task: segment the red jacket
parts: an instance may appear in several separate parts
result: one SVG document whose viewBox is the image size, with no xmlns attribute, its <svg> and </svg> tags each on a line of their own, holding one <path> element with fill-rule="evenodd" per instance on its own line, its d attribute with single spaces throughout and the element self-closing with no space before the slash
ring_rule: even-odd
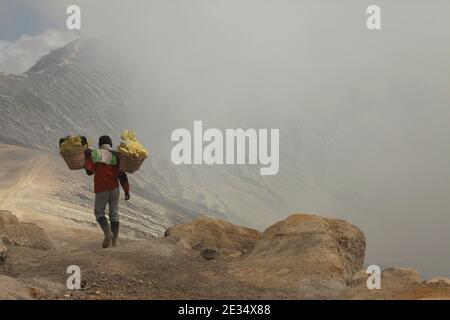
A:
<svg viewBox="0 0 450 320">
<path fill-rule="evenodd" d="M 114 166 L 101 163 L 94 163 L 91 157 L 87 155 L 86 160 L 85 168 L 88 175 L 93 175 L 95 172 L 94 181 L 94 192 L 99 193 L 113 190 L 119 187 L 119 181 L 125 193 L 129 193 L 129 184 L 128 179 L 126 173 L 119 172 L 118 165 Z"/>
</svg>

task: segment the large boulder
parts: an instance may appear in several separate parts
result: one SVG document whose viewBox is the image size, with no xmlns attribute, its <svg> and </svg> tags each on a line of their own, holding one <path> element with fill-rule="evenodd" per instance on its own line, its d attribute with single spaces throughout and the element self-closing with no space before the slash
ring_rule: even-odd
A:
<svg viewBox="0 0 450 320">
<path fill-rule="evenodd" d="M 39 278 L 34 278 L 18 279 L 3 275 L 0 274 L 0 300 L 30 300 L 53 299 L 60 298 L 66 289 L 62 284 Z"/>
<path fill-rule="evenodd" d="M 43 230 L 35 225 L 30 223 L 23 223 L 18 220 L 16 216 L 7 211 L 0 210 L 0 238 L 5 246 L 18 246 L 27 247 L 35 249 L 47 250 L 53 247 L 49 239 Z"/>
<path fill-rule="evenodd" d="M 165 237 L 174 239 L 185 246 L 197 252 L 207 259 L 213 259 L 219 257 L 237 257 L 246 253 L 253 248 L 256 240 L 261 233 L 256 230 L 234 225 L 226 221 L 215 219 L 205 216 L 201 216 L 189 223 L 172 227 L 166 230 Z"/>
<path fill-rule="evenodd" d="M 390 286 L 409 286 L 415 284 L 421 283 L 421 276 L 417 270 L 409 267 L 393 267 L 383 270 L 382 275 L 382 285 L 386 284 Z"/>
<path fill-rule="evenodd" d="M 0 275 L 0 300 L 25 300 L 32 299 L 29 288 L 22 283 L 16 279 L 4 275 Z"/>
<path fill-rule="evenodd" d="M 282 288 L 290 290 L 298 290 L 300 296 L 305 298 L 312 297 L 327 297 L 331 293 L 335 294 L 345 288 L 355 274 L 362 269 L 365 252 L 365 237 L 360 229 L 342 220 L 322 218 L 314 215 L 296 214 L 268 228 L 258 239 L 249 255 L 243 259 L 233 262 L 230 269 L 232 275 L 242 281 L 255 285 L 267 288 Z"/>
<path fill-rule="evenodd" d="M 428 284 L 440 286 L 450 286 L 450 279 L 446 277 L 435 277 L 425 282 Z"/>
<path fill-rule="evenodd" d="M 412 268 L 402 267 L 390 267 L 382 271 L 381 276 L 381 290 L 367 290 L 367 280 L 372 275 L 364 270 L 359 272 L 353 277 L 352 286 L 355 289 L 354 292 L 350 292 L 344 297 L 361 298 L 367 299 L 386 298 L 386 296 L 382 296 L 390 293 L 391 292 L 398 291 L 398 292 L 411 290 L 421 284 L 423 284 L 418 271 Z"/>
</svg>

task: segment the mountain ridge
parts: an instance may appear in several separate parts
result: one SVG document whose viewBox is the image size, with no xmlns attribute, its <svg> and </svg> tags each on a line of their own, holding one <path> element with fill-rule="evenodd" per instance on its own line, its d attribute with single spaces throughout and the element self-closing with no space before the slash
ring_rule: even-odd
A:
<svg viewBox="0 0 450 320">
<path fill-rule="evenodd" d="M 56 152 L 59 138 L 71 134 L 81 134 L 91 138 L 108 133 L 117 142 L 115 138 L 122 129 L 134 127 L 133 115 L 136 119 L 135 101 L 131 90 L 123 73 L 114 64 L 114 60 L 111 55 L 105 54 L 102 42 L 96 38 L 76 40 L 59 49 L 54 50 L 40 59 L 36 64 L 23 74 L 0 76 L 0 103 L 4 116 L 0 121 L 0 142 Z M 206 213 L 248 224 L 258 224 L 261 228 L 271 221 L 264 221 L 273 215 L 268 207 L 272 201 L 281 203 L 281 199 L 276 190 L 265 185 L 256 172 L 256 168 L 190 168 L 173 166 L 161 153 L 151 149 L 149 159 L 138 173 L 132 178 L 134 183 L 152 199 L 189 212 Z M 246 191 L 247 197 L 253 197 L 252 203 L 259 208 L 261 219 L 256 219 L 249 213 L 242 214 L 242 202 L 232 201 L 237 195 L 241 200 L 242 196 L 232 185 Z M 223 179 L 227 179 L 230 184 L 224 184 Z M 213 189 L 211 185 L 213 181 L 217 182 Z M 158 141 L 165 137 L 155 137 Z M 231 177 L 238 180 L 233 182 Z"/>
</svg>

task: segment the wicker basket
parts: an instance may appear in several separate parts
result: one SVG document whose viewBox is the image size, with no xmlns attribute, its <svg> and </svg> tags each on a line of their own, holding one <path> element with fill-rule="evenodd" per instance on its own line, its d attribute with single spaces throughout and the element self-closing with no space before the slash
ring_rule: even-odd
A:
<svg viewBox="0 0 450 320">
<path fill-rule="evenodd" d="M 68 166 L 70 170 L 77 170 L 84 169 L 85 167 L 85 153 L 84 155 L 85 148 L 80 146 L 80 147 L 75 148 L 68 152 L 60 153 L 63 158 Z"/>
<path fill-rule="evenodd" d="M 124 154 L 118 153 L 119 165 L 119 171 L 121 172 L 128 173 L 132 173 L 137 172 L 146 158 L 147 157 L 139 159 L 133 158 Z"/>
</svg>

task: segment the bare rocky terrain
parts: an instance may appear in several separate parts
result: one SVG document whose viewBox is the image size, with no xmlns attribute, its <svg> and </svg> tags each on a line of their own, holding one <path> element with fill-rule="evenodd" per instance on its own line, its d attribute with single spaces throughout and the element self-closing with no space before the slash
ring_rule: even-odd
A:
<svg viewBox="0 0 450 320">
<path fill-rule="evenodd" d="M 364 235 L 361 230 L 345 221 L 298 213 L 269 227 L 263 232 L 207 216 L 200 216 L 186 223 L 175 224 L 165 220 L 154 220 L 157 215 L 146 215 L 145 198 L 136 193 L 130 203 L 121 200 L 122 224 L 122 240 L 119 247 L 103 250 L 100 246 L 102 235 L 94 220 L 88 179 L 83 172 L 68 173 L 63 160 L 49 152 L 10 145 L 1 145 L 0 218 L 0 298 L 7 299 L 287 299 L 450 299 L 450 279 L 436 278 L 424 283 L 416 270 L 401 268 L 390 268 L 382 273 L 382 290 L 368 290 L 366 284 L 367 274 L 363 271 L 366 244 Z M 82 273 L 82 289 L 73 291 L 67 289 L 67 266 L 78 265 Z M 146 231 L 171 225 L 167 230 L 155 229 L 154 235 Z"/>
<path fill-rule="evenodd" d="M 96 222 L 92 220 L 93 186 L 92 178 L 87 176 L 84 171 L 70 171 L 60 156 L 47 151 L 12 145 L 0 144 L 0 174 L 2 178 L 0 182 L 0 208 L 14 212 L 22 219 L 26 220 L 30 219 L 39 224 L 45 224 L 49 229 L 55 224 L 62 223 L 68 226 L 94 227 Z M 146 194 L 136 185 L 132 185 L 133 191 L 133 202 L 127 203 L 121 198 L 121 210 L 123 226 L 125 232 L 129 238 L 146 238 L 162 235 L 168 225 L 172 225 L 176 221 L 187 221 L 186 217 L 180 214 L 178 209 L 150 200 Z"/>
<path fill-rule="evenodd" d="M 94 229 L 70 228 L 62 225 L 47 236 L 44 230 L 33 224 L 21 222 L 9 211 L 0 211 L 0 236 L 2 240 L 0 270 L 0 299 L 341 299 L 450 299 L 450 280 L 442 278 L 423 283 L 415 270 L 404 268 L 388 268 L 382 274 L 382 290 L 368 290 L 366 286 L 367 274 L 363 272 L 364 249 L 364 235 L 354 226 L 344 221 L 323 218 L 310 215 L 296 214 L 262 232 L 234 225 L 225 221 L 202 216 L 187 224 L 176 226 L 168 230 L 165 237 L 143 240 L 122 240 L 118 248 L 100 249 L 101 233 Z M 67 266 L 76 265 L 80 267 L 82 279 L 80 290 L 67 290 L 66 283 L 68 277 Z"/>
</svg>

